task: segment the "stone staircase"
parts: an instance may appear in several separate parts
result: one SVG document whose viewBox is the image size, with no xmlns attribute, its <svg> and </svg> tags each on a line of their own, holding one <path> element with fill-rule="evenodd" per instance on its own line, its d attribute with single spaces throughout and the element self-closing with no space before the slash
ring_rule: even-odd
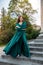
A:
<svg viewBox="0 0 43 65">
<path fill-rule="evenodd" d="M 39 35 L 39 37 L 37 37 L 37 39 L 35 39 L 35 40 L 31 41 L 30 42 L 28 41 L 28 44 L 30 49 L 31 57 L 30 58 L 28 58 L 24 56 L 21 56 L 16 58 L 12 58 L 11 56 L 7 55 L 4 54 L 0 56 L 0 65 L 43 65 L 43 35 L 42 34 L 41 35 Z M 42 36 L 42 37 L 41 37 Z M 40 38 L 39 38 L 40 37 Z"/>
</svg>

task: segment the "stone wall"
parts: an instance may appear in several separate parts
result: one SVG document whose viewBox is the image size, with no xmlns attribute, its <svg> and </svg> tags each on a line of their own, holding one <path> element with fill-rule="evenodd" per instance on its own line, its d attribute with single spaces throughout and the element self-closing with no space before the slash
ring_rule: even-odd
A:
<svg viewBox="0 0 43 65">
<path fill-rule="evenodd" d="M 43 33 L 43 0 L 41 0 L 41 30 Z"/>
</svg>

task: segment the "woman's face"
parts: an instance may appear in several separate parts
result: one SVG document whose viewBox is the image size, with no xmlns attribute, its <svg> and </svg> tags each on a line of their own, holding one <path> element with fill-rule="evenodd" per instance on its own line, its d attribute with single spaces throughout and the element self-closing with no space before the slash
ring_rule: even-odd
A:
<svg viewBox="0 0 43 65">
<path fill-rule="evenodd" d="M 21 16 L 20 18 L 20 22 L 23 21 L 23 17 Z"/>
</svg>

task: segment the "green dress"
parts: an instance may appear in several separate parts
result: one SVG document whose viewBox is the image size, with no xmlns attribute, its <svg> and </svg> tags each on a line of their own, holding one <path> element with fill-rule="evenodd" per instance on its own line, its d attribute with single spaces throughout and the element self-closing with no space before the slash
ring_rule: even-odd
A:
<svg viewBox="0 0 43 65">
<path fill-rule="evenodd" d="M 30 49 L 27 43 L 26 34 L 26 30 L 22 30 L 25 29 L 26 29 L 27 25 L 26 26 L 26 22 L 25 20 L 22 24 L 21 26 L 19 23 L 16 23 L 16 26 L 19 26 L 21 28 L 16 28 L 16 32 L 9 42 L 7 44 L 3 50 L 4 51 L 6 55 L 11 55 L 13 57 L 17 57 L 18 53 L 20 56 L 23 55 L 27 57 L 30 57 Z"/>
</svg>

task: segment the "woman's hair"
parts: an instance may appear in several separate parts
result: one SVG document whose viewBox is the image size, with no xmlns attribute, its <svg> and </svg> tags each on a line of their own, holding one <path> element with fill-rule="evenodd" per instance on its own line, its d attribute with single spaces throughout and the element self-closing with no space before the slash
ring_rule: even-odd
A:
<svg viewBox="0 0 43 65">
<path fill-rule="evenodd" d="M 20 21 L 20 17 L 24 18 L 21 16 L 22 15 L 18 16 L 17 23 L 21 22 Z"/>
</svg>

